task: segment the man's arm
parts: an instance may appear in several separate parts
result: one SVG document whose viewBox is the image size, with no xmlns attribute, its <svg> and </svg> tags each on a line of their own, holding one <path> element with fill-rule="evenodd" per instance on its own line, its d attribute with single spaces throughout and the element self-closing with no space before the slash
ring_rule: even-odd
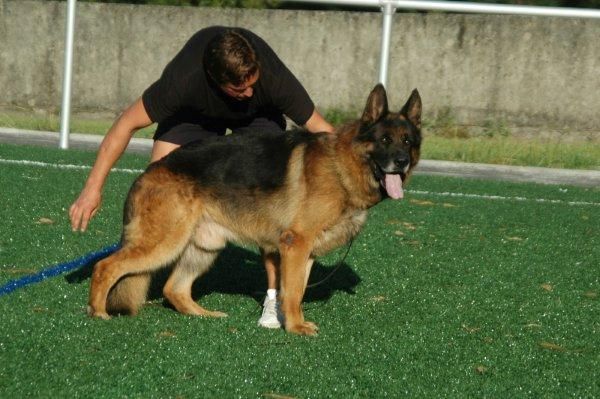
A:
<svg viewBox="0 0 600 399">
<path fill-rule="evenodd" d="M 311 116 L 305 124 L 304 127 L 308 130 L 313 133 L 325 132 L 330 133 L 334 132 L 333 126 L 328 123 L 320 114 L 315 108 Z"/>
<path fill-rule="evenodd" d="M 135 131 L 143 127 L 149 126 L 152 122 L 149 117 L 140 98 L 124 111 L 108 131 L 99 148 L 96 160 L 83 189 L 77 199 L 70 207 L 69 214 L 73 231 L 85 231 L 90 220 L 100 208 L 102 192 L 103 187 L 110 170 L 124 152 Z"/>
</svg>

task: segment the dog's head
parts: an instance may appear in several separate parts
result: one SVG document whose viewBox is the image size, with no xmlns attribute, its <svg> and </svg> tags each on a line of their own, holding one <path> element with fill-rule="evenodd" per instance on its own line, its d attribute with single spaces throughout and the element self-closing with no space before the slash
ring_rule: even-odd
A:
<svg viewBox="0 0 600 399">
<path fill-rule="evenodd" d="M 357 142 L 364 146 L 367 159 L 375 177 L 381 184 L 382 188 L 389 197 L 393 199 L 403 198 L 403 186 L 419 159 L 421 140 L 421 121 L 422 103 L 418 91 L 414 89 L 406 103 L 399 112 L 389 112 L 386 91 L 382 84 L 378 84 L 369 95 L 360 123 L 359 134 L 354 138 Z"/>
</svg>

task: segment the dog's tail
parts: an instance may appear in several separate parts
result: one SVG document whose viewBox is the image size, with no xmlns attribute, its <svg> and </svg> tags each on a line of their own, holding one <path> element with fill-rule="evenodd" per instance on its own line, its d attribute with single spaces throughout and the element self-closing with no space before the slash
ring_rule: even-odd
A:
<svg viewBox="0 0 600 399">
<path fill-rule="evenodd" d="M 119 280 L 111 290 L 107 299 L 107 311 L 111 314 L 120 314 L 133 316 L 137 314 L 140 307 L 146 301 L 152 277 L 151 273 L 145 273 L 126 276 Z"/>
</svg>

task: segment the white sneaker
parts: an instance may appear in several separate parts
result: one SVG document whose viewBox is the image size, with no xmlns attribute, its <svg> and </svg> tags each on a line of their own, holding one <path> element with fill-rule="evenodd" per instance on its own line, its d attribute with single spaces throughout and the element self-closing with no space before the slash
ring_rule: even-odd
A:
<svg viewBox="0 0 600 399">
<path fill-rule="evenodd" d="M 263 327 L 272 329 L 281 328 L 281 324 L 282 316 L 279 309 L 279 304 L 277 299 L 270 299 L 266 296 L 263 305 L 263 310 L 262 315 L 258 321 L 258 325 Z"/>
</svg>

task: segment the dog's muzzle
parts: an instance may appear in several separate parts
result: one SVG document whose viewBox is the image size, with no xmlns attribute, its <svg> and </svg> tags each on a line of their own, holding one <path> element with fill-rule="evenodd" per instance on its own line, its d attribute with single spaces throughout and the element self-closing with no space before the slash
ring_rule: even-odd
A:
<svg viewBox="0 0 600 399">
<path fill-rule="evenodd" d="M 381 186 L 389 197 L 396 200 L 404 197 L 403 183 L 410 165 L 410 161 L 408 157 L 398 157 L 384 167 L 376 164 L 375 169 L 375 175 L 380 182 Z"/>
</svg>

